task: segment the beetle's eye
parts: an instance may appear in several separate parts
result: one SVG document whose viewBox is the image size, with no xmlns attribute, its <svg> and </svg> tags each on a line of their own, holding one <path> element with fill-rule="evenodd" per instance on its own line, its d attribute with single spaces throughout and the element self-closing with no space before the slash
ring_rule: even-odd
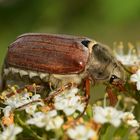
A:
<svg viewBox="0 0 140 140">
<path fill-rule="evenodd" d="M 111 83 L 116 79 L 118 79 L 118 77 L 114 75 L 112 75 L 109 82 Z"/>
<path fill-rule="evenodd" d="M 80 42 L 86 47 L 88 47 L 88 45 L 90 41 L 88 40 L 84 40 Z"/>
</svg>

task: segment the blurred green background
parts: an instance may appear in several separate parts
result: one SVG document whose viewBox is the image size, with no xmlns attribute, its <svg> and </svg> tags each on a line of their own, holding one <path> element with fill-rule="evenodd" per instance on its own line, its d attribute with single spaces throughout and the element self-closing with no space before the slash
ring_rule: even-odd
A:
<svg viewBox="0 0 140 140">
<path fill-rule="evenodd" d="M 96 0 L 37 0 L 0 0 L 0 64 L 1 66 L 8 46 L 18 35 L 29 32 L 44 32 L 49 33 L 79 35 L 86 36 L 94 39 L 98 41 L 106 44 L 112 47 L 113 41 L 121 41 L 126 42 L 130 41 L 134 43 L 140 41 L 140 27 L 139 29 L 140 21 L 140 0 Z"/>
</svg>

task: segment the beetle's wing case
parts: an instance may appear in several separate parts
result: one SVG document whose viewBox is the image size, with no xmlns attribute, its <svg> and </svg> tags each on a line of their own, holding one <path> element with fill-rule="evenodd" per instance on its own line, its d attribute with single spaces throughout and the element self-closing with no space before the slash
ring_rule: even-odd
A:
<svg viewBox="0 0 140 140">
<path fill-rule="evenodd" d="M 38 71 L 47 73 L 62 74 L 66 74 L 79 73 L 83 71 L 87 63 L 89 55 L 89 51 L 87 47 L 82 44 L 81 41 L 86 40 L 90 40 L 90 39 L 82 37 L 78 37 L 63 35 L 42 34 L 30 33 L 32 34 L 25 34 L 17 38 L 17 40 L 9 46 L 6 62 L 7 67 L 14 67 L 27 70 Z"/>
</svg>

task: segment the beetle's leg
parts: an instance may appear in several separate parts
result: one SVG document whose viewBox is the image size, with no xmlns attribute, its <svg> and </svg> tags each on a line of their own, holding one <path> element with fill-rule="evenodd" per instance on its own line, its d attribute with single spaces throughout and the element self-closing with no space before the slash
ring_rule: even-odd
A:
<svg viewBox="0 0 140 140">
<path fill-rule="evenodd" d="M 90 81 L 91 80 L 87 79 L 85 81 L 85 102 L 86 102 L 84 110 L 82 114 L 80 115 L 83 115 L 87 108 L 89 102 L 90 96 Z"/>
<path fill-rule="evenodd" d="M 85 98 L 84 96 L 85 106 L 83 112 L 76 118 L 78 119 L 82 116 L 83 116 L 87 108 L 89 102 L 90 96 L 90 80 L 87 78 L 84 82 L 84 90 Z"/>
<path fill-rule="evenodd" d="M 110 103 L 112 106 L 116 105 L 117 101 L 118 101 L 117 96 L 113 93 L 112 88 L 111 86 L 107 86 L 106 91 L 107 91 Z M 114 87 L 117 91 L 125 93 L 123 92 L 127 92 L 126 91 L 124 84 L 125 84 L 124 81 L 120 80 L 120 81 L 112 83 L 113 89 Z"/>
<path fill-rule="evenodd" d="M 49 101 L 62 92 L 67 89 L 70 89 L 72 87 L 77 87 L 77 84 L 73 83 L 69 83 L 65 85 L 52 92 L 51 95 L 48 96 L 48 97 L 43 100 L 46 102 L 48 102 Z"/>
<path fill-rule="evenodd" d="M 59 88 L 53 92 L 52 91 L 51 96 L 50 94 L 47 98 L 43 99 L 39 99 L 32 101 L 17 108 L 15 109 L 20 109 L 33 103 L 39 102 L 43 101 L 48 102 L 56 96 L 62 92 L 67 89 L 70 89 L 73 85 L 73 87 L 77 87 L 77 84 L 71 83 L 69 83 L 65 85 L 64 86 Z M 37 87 L 36 91 L 38 88 L 41 88 L 41 86 L 32 85 L 28 85 L 23 88 L 27 88 L 27 90 L 32 91 L 34 90 L 35 86 Z M 23 89 L 19 89 L 18 91 L 17 89 L 17 93 L 21 92 Z M 15 93 L 11 93 L 11 97 L 13 94 Z"/>
<path fill-rule="evenodd" d="M 87 108 L 89 102 L 90 96 L 90 80 L 88 77 L 84 82 L 82 86 L 83 86 L 83 90 L 84 90 L 85 97 L 84 101 L 86 102 L 85 105 L 83 112 L 75 119 L 67 122 L 65 126 L 68 127 L 72 125 L 76 125 L 79 120 L 80 122 L 80 119 L 84 114 Z"/>
<path fill-rule="evenodd" d="M 117 97 L 112 91 L 111 87 L 107 87 L 106 89 L 110 103 L 110 105 L 115 106 L 117 102 Z"/>
</svg>

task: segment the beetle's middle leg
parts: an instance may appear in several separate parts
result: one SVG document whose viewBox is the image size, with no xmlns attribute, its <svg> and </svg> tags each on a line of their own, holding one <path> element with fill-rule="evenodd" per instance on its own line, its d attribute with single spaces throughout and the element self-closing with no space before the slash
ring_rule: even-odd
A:
<svg viewBox="0 0 140 140">
<path fill-rule="evenodd" d="M 67 84 L 66 84 L 61 87 L 58 88 L 51 93 L 48 97 L 43 100 L 46 102 L 47 102 L 54 98 L 56 96 L 61 93 L 67 89 L 70 89 L 72 87 L 77 87 L 77 84 L 76 84 L 72 82 L 71 82 Z"/>
<path fill-rule="evenodd" d="M 78 115 L 78 119 L 77 117 L 78 120 L 81 116 L 83 116 L 87 108 L 89 102 L 90 96 L 90 80 L 87 78 L 88 79 L 84 80 L 83 87 L 84 92 L 84 96 L 85 106 L 83 111 L 79 117 Z"/>
</svg>

